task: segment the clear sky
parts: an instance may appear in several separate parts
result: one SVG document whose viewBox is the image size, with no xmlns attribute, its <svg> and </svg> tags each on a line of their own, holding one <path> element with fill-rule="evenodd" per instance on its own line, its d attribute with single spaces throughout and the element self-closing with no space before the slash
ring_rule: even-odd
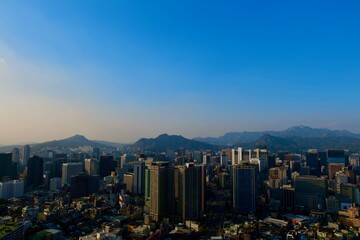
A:
<svg viewBox="0 0 360 240">
<path fill-rule="evenodd" d="M 198 136 L 218 136 L 230 131 L 281 130 L 298 124 L 360 132 L 360 1 L 319 0 L 233 1 L 132 1 L 69 1 L 21 1 L 0 1 L 0 144 L 10 144 L 20 142 L 38 142 L 66 137 L 76 134 L 83 134 L 89 138 L 125 142 L 135 141 L 140 137 L 154 137 L 162 133 L 180 134 L 190 138 Z"/>
</svg>

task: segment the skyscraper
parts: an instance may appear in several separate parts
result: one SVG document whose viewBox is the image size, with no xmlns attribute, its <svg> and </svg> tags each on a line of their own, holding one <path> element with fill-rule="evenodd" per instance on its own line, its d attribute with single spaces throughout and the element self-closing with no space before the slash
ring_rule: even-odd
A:
<svg viewBox="0 0 360 240">
<path fill-rule="evenodd" d="M 114 171 L 115 171 L 114 159 L 113 156 L 100 156 L 99 169 L 100 176 L 103 177 L 111 175 L 111 172 Z"/>
<path fill-rule="evenodd" d="M 252 164 L 245 163 L 243 164 L 233 166 L 233 206 L 236 212 L 240 214 L 244 214 L 255 213 L 257 208 L 259 180 L 258 181 L 259 170 L 259 166 Z"/>
<path fill-rule="evenodd" d="M 126 186 L 126 192 L 131 194 L 133 193 L 133 189 L 134 175 L 133 173 L 125 173 L 123 179 L 125 180 L 123 181 Z"/>
<path fill-rule="evenodd" d="M 151 181 L 150 176 L 150 169 L 146 168 L 145 171 L 145 205 L 148 206 L 150 205 L 150 192 L 151 186 L 150 179 Z"/>
<path fill-rule="evenodd" d="M 15 163 L 19 164 L 20 162 L 20 152 L 18 148 L 13 148 L 12 153 L 12 161 Z"/>
<path fill-rule="evenodd" d="M 44 171 L 43 166 L 44 168 L 44 163 L 43 158 L 42 158 L 38 156 L 33 156 L 33 157 L 29 159 L 27 169 L 27 175 L 26 182 L 27 190 L 34 190 L 44 183 L 44 179 L 43 177 Z"/>
<path fill-rule="evenodd" d="M 153 162 L 150 168 L 150 180 L 151 184 L 150 191 L 150 217 L 157 222 L 161 220 L 166 217 L 172 217 L 174 213 L 174 168 L 170 166 L 168 162 Z"/>
<path fill-rule="evenodd" d="M 99 187 L 100 177 L 99 175 L 89 176 L 82 172 L 75 175 L 71 177 L 71 179 L 70 198 L 73 199 L 82 197 L 95 193 L 99 191 Z"/>
<path fill-rule="evenodd" d="M 98 160 L 89 158 L 90 159 L 85 159 L 84 164 L 85 162 L 85 170 L 86 174 L 91 175 L 97 175 L 98 173 L 97 174 L 98 166 Z"/>
<path fill-rule="evenodd" d="M 177 193 L 178 203 L 177 210 L 180 211 L 179 213 L 184 221 L 188 219 L 200 219 L 201 214 L 204 210 L 204 206 L 205 176 L 205 169 L 203 165 L 196 165 L 192 163 L 188 163 L 183 166 L 179 167 L 178 180 L 177 187 L 178 195 Z"/>
<path fill-rule="evenodd" d="M 30 157 L 30 146 L 28 145 L 24 145 L 23 147 L 22 158 L 21 162 L 23 166 L 27 166 L 28 161 Z"/>
<path fill-rule="evenodd" d="M 98 160 L 99 160 L 100 156 L 100 149 L 98 148 L 93 148 L 92 157 L 93 157 Z"/>
<path fill-rule="evenodd" d="M 325 200 L 327 196 L 327 189 L 328 191 L 327 183 L 327 179 L 313 176 L 298 176 L 295 181 L 295 204 L 298 205 L 303 206 L 306 208 L 310 209 L 325 208 Z"/>
<path fill-rule="evenodd" d="M 12 154 L 10 153 L 0 153 L 0 181 L 4 179 L 5 177 L 10 178 L 14 180 L 17 179 L 17 165 L 12 160 Z"/>
<path fill-rule="evenodd" d="M 317 151 L 313 150 L 312 151 L 308 151 L 306 154 L 306 163 L 310 168 L 310 175 L 319 176 L 320 176 L 321 168 L 321 164 L 318 155 Z"/>
<path fill-rule="evenodd" d="M 83 164 L 81 163 L 63 163 L 62 168 L 62 185 L 66 185 L 65 184 L 69 186 L 71 185 L 71 177 L 76 175 L 80 172 L 83 172 Z"/>
<path fill-rule="evenodd" d="M 134 162 L 132 163 L 133 167 L 133 193 L 139 195 L 140 195 L 144 194 L 145 188 L 145 163 L 143 162 Z"/>
</svg>

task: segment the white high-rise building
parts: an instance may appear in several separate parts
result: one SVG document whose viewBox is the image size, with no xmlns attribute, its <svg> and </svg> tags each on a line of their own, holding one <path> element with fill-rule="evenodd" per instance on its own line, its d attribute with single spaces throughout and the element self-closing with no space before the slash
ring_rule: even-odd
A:
<svg viewBox="0 0 360 240">
<path fill-rule="evenodd" d="M 243 159 L 242 148 L 243 147 L 238 147 L 238 164 L 240 164 Z"/>
<path fill-rule="evenodd" d="M 70 186 L 71 182 L 71 177 L 76 175 L 80 172 L 83 172 L 83 164 L 81 163 L 63 163 L 62 168 L 62 185 L 64 186 L 65 184 L 69 186 Z"/>
</svg>

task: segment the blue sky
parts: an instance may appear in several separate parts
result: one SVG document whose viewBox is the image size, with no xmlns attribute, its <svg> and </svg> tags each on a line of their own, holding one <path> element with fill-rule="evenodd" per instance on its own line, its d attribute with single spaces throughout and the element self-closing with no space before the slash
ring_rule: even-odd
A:
<svg viewBox="0 0 360 240">
<path fill-rule="evenodd" d="M 4 104 L 0 126 L 0 144 L 61 138 L 79 133 L 93 139 L 104 139 L 122 142 L 134 141 L 140 137 L 153 137 L 164 132 L 192 137 L 201 136 L 219 136 L 228 131 L 284 129 L 299 124 L 360 132 L 360 101 L 358 96 L 360 87 L 360 1 L 139 1 L 15 1 L 0 1 L 0 85 L 0 100 Z"/>
</svg>

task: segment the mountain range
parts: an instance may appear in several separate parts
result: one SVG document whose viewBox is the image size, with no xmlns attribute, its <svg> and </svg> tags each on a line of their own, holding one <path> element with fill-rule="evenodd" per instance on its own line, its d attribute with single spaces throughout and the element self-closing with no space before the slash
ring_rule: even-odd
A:
<svg viewBox="0 0 360 240">
<path fill-rule="evenodd" d="M 313 148 L 325 150 L 326 149 L 347 149 L 352 152 L 360 152 L 360 134 L 356 134 L 345 130 L 331 130 L 323 128 L 314 128 L 303 126 L 295 126 L 282 131 L 244 132 L 231 132 L 217 138 L 212 137 L 202 138 L 188 139 L 180 135 L 174 135 L 162 134 L 155 138 L 142 138 L 133 144 L 122 144 L 111 142 L 96 140 L 90 140 L 81 135 L 76 135 L 65 139 L 52 141 L 36 144 L 30 144 L 32 152 L 37 152 L 43 149 L 50 148 L 56 148 L 60 149 L 67 148 L 76 148 L 84 146 L 112 149 L 110 148 L 120 147 L 126 151 L 135 152 L 149 151 L 154 152 L 164 152 L 170 149 L 175 150 L 182 148 L 192 151 L 199 150 L 217 150 L 221 148 L 234 147 L 255 148 L 259 147 L 266 148 L 272 152 L 281 151 L 298 152 Z M 22 148 L 21 144 L 20 145 L 4 146 L 0 147 L 0 152 L 9 152 L 15 147 Z"/>
<path fill-rule="evenodd" d="M 33 152 L 37 152 L 47 148 L 60 148 L 58 149 L 67 148 L 76 148 L 84 146 L 103 148 L 115 148 L 119 146 L 122 146 L 122 144 L 112 142 L 97 140 L 90 140 L 85 137 L 86 136 L 80 135 L 74 135 L 74 136 L 67 138 L 59 140 L 47 141 L 48 142 L 30 144 L 31 150 Z M 10 146 L 4 146 L 0 147 L 0 152 L 10 152 L 15 147 L 20 148 L 23 146 L 21 145 L 12 145 Z"/>
<path fill-rule="evenodd" d="M 224 135 L 217 138 L 213 137 L 207 137 L 203 138 L 199 137 L 193 139 L 195 140 L 205 142 L 216 145 L 227 146 L 232 146 L 240 144 L 253 142 L 258 140 L 261 136 L 268 135 L 275 137 L 286 138 L 298 137 L 299 138 L 322 138 L 324 139 L 330 137 L 346 137 L 360 139 L 360 134 L 356 134 L 345 130 L 332 130 L 324 128 L 313 128 L 305 126 L 299 125 L 301 126 L 295 126 L 282 131 L 265 131 L 249 132 L 245 131 L 241 132 L 229 132 Z"/>
</svg>

